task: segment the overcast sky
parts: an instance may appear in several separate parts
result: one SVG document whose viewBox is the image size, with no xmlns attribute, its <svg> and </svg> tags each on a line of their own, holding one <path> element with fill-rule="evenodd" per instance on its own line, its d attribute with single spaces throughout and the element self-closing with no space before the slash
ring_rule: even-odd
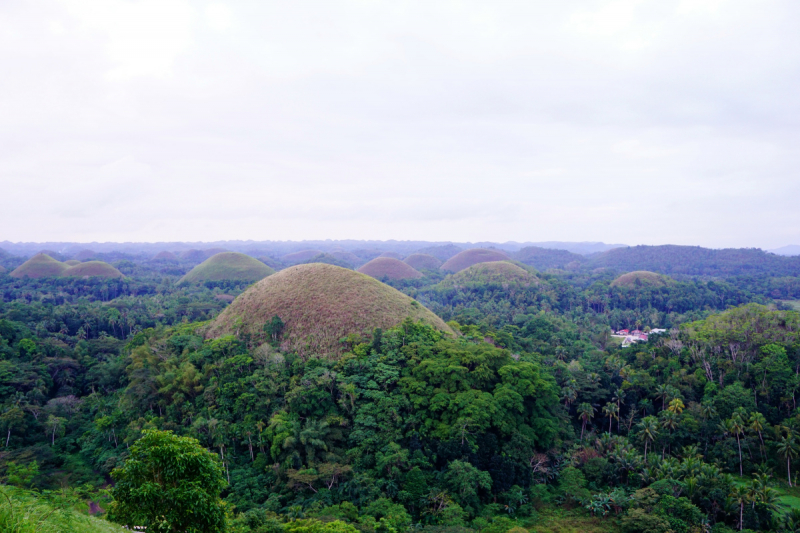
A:
<svg viewBox="0 0 800 533">
<path fill-rule="evenodd" d="M 557 240 L 772 248 L 800 242 L 800 2 L 700 0 L 550 2 L 372 1 L 189 2 L 177 0 L 3 1 L 0 11 L 0 240 L 31 241 L 299 240 L 321 238 L 528 241 Z"/>
</svg>

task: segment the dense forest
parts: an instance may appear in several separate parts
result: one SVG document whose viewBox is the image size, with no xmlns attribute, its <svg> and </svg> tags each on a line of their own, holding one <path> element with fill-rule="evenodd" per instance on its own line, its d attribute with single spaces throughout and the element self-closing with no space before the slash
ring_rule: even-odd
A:
<svg viewBox="0 0 800 533">
<path fill-rule="evenodd" d="M 644 267 L 631 258 L 635 248 L 576 259 L 568 252 L 510 254 L 502 269 L 471 267 L 458 273 L 426 268 L 413 277 L 380 279 L 446 320 L 449 330 L 409 318 L 390 327 L 345 332 L 335 354 L 289 349 L 283 337 L 293 318 L 277 314 L 263 324 L 263 334 L 253 335 L 234 323 L 233 333 L 209 337 L 210 325 L 252 282 L 220 279 L 187 283 L 180 280 L 207 257 L 144 258 L 98 254 L 124 277 L 12 277 L 25 259 L 4 253 L 0 275 L 0 481 L 0 525 L 8 525 L 24 506 L 43 505 L 42 515 L 71 519 L 62 531 L 104 531 L 115 523 L 171 531 L 400 533 L 414 528 L 439 533 L 572 531 L 653 532 L 800 531 L 800 494 L 794 474 L 800 467 L 800 315 L 793 307 L 800 290 L 800 272 L 770 259 L 760 267 L 735 267 L 754 253 L 720 254 L 695 264 L 682 255 L 671 269 L 648 268 L 674 277 L 650 275 L 621 284 L 621 274 Z M 211 507 L 204 527 L 147 522 L 127 502 L 148 441 L 208 458 L 196 468 L 205 472 Z M 345 255 L 316 251 L 301 261 L 351 267 Z M 662 331 L 631 342 L 613 333 L 620 330 Z M 280 273 L 292 268 L 274 257 L 263 259 Z M 311 297 L 307 313 L 320 313 Z M 377 254 L 357 253 L 366 262 Z M 712 261 L 719 275 L 707 273 Z"/>
</svg>

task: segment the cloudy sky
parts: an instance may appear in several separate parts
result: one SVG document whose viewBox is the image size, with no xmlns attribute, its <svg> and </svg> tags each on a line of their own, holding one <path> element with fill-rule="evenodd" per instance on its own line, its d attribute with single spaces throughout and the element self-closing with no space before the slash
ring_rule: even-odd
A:
<svg viewBox="0 0 800 533">
<path fill-rule="evenodd" d="M 335 238 L 526 241 L 559 240 L 772 248 L 800 242 L 800 43 L 797 32 L 800 2 L 696 0 L 550 2 L 376 1 L 189 2 L 180 0 L 2 1 L 0 12 L 0 241 L 139 241 L 244 239 L 271 240 Z"/>
</svg>

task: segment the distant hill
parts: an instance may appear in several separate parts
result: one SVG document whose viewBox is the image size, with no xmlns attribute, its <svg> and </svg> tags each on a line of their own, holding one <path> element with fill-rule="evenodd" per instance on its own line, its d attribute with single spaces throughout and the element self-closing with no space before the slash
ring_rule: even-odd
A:
<svg viewBox="0 0 800 533">
<path fill-rule="evenodd" d="M 440 269 L 444 271 L 454 272 L 458 272 L 475 264 L 486 262 L 508 260 L 509 256 L 506 253 L 499 250 L 475 248 L 460 252 L 441 265 Z"/>
<path fill-rule="evenodd" d="M 178 261 L 179 257 L 175 254 L 169 251 L 161 251 L 153 257 L 153 260 L 160 261 Z"/>
<path fill-rule="evenodd" d="M 613 249 L 626 247 L 629 245 L 621 244 L 609 244 L 601 242 L 574 242 L 552 241 L 529 243 L 535 247 L 560 250 L 565 250 L 576 254 L 587 255 L 604 252 Z"/>
<path fill-rule="evenodd" d="M 70 266 L 74 266 L 79 264 L 82 262 L 76 259 L 72 259 L 70 260 L 64 261 L 65 264 Z"/>
<path fill-rule="evenodd" d="M 538 247 L 526 247 L 512 255 L 516 260 L 540 270 L 545 270 L 555 268 L 563 269 L 568 265 L 573 263 L 582 264 L 588 260 L 585 257 L 565 250 L 549 249 Z"/>
<path fill-rule="evenodd" d="M 437 270 L 442 265 L 442 261 L 432 255 L 421 253 L 414 253 L 405 258 L 404 262 L 410 266 L 417 270 Z"/>
<path fill-rule="evenodd" d="M 7 269 L 1 265 L 0 266 L 0 275 L 3 274 L 5 274 L 7 271 Z"/>
<path fill-rule="evenodd" d="M 41 253 L 31 258 L 11 272 L 10 276 L 16 278 L 30 278 L 35 279 L 47 277 L 56 277 L 62 274 L 63 271 L 70 267 L 63 263 L 54 259 L 48 255 Z"/>
<path fill-rule="evenodd" d="M 395 252 L 390 251 L 388 252 L 384 252 L 378 257 L 391 258 L 397 259 L 399 260 L 403 260 L 405 256 L 403 254 Z"/>
<path fill-rule="evenodd" d="M 68 268 L 61 273 L 61 277 L 92 277 L 119 278 L 124 277 L 120 271 L 111 265 L 102 261 L 90 261 L 77 264 Z"/>
<path fill-rule="evenodd" d="M 350 265 L 354 268 L 361 265 L 366 262 L 353 253 L 345 251 L 335 251 L 330 253 L 331 256 L 338 260 Z"/>
<path fill-rule="evenodd" d="M 393 288 L 361 273 L 327 264 L 308 264 L 289 267 L 260 281 L 240 295 L 211 325 L 205 336 L 213 338 L 238 331 L 258 338 L 264 335 L 263 326 L 277 315 L 285 325 L 282 334 L 285 349 L 296 350 L 304 357 L 313 354 L 334 355 L 342 353 L 342 338 L 351 333 L 370 335 L 375 328 L 388 328 L 400 323 L 407 317 L 424 321 L 444 331 L 451 332 L 450 328 L 438 317 L 414 300 Z"/>
<path fill-rule="evenodd" d="M 288 265 L 303 263 L 310 260 L 315 257 L 320 255 L 324 253 L 323 251 L 314 249 L 304 250 L 287 254 L 282 257 L 281 260 Z"/>
<path fill-rule="evenodd" d="M 455 274 L 450 275 L 439 284 L 443 287 L 467 287 L 481 285 L 496 285 L 507 286 L 512 285 L 531 286 L 539 284 L 538 278 L 532 273 L 519 266 L 507 261 L 496 261 L 475 264 Z"/>
<path fill-rule="evenodd" d="M 91 250 L 87 249 L 83 249 L 73 255 L 73 258 L 79 261 L 83 262 L 96 257 L 97 253 Z"/>
<path fill-rule="evenodd" d="M 769 250 L 769 252 L 777 255 L 788 256 L 796 256 L 800 255 L 800 245 L 789 245 L 775 249 Z"/>
<path fill-rule="evenodd" d="M 256 259 L 237 252 L 222 252 L 211 257 L 195 267 L 178 281 L 181 283 L 201 283 L 209 281 L 235 281 L 254 282 L 262 279 L 274 273 L 273 269 Z"/>
<path fill-rule="evenodd" d="M 411 279 L 423 277 L 423 274 L 418 271 L 414 268 L 396 258 L 388 257 L 378 257 L 367 263 L 358 269 L 358 272 L 368 275 L 376 279 L 381 280 L 385 278 L 394 280 L 401 279 Z"/>
<path fill-rule="evenodd" d="M 589 263 L 592 268 L 607 267 L 622 271 L 636 271 L 643 270 L 673 275 L 699 275 L 723 277 L 749 275 L 768 276 L 800 276 L 800 257 L 784 257 L 767 253 L 759 249 L 725 249 L 717 250 L 692 246 L 664 245 L 662 246 L 638 246 L 611 250 L 592 258 Z"/>
<path fill-rule="evenodd" d="M 300 263 L 301 264 L 321 263 L 333 265 L 349 269 L 354 269 L 354 265 L 350 263 L 343 260 L 337 259 L 334 255 L 326 253 L 321 253 L 313 257 Z"/>
<path fill-rule="evenodd" d="M 634 271 L 620 276 L 611 283 L 611 286 L 633 287 L 640 286 L 649 286 L 654 287 L 666 285 L 669 278 L 665 276 L 657 274 L 653 272 L 645 271 Z"/>
<path fill-rule="evenodd" d="M 461 247 L 451 244 L 446 245 L 430 246 L 417 250 L 416 253 L 432 255 L 441 261 L 444 262 L 464 250 Z"/>
<path fill-rule="evenodd" d="M 221 248 L 211 248 L 209 249 L 192 249 L 184 251 L 179 254 L 180 259 L 193 262 L 202 262 L 216 254 L 225 252 L 229 250 Z"/>
</svg>

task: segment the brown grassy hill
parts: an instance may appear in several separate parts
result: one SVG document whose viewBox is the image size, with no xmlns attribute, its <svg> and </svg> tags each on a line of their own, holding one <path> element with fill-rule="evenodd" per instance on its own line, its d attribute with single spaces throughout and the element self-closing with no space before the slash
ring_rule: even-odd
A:
<svg viewBox="0 0 800 533">
<path fill-rule="evenodd" d="M 119 278 L 124 277 L 122 273 L 110 264 L 102 261 L 89 261 L 80 263 L 74 266 L 71 266 L 62 272 L 61 277 L 92 277 L 96 276 L 110 278 Z"/>
<path fill-rule="evenodd" d="M 219 281 L 226 280 L 252 282 L 260 280 L 274 273 L 273 269 L 256 259 L 241 253 L 233 252 L 222 252 L 214 255 L 195 267 L 180 279 L 178 283 L 201 283 L 209 281 Z"/>
<path fill-rule="evenodd" d="M 54 259 L 48 255 L 40 253 L 34 256 L 11 272 L 10 276 L 17 278 L 23 278 L 25 277 L 32 278 L 55 277 L 60 275 L 65 270 L 71 267 Z"/>
<path fill-rule="evenodd" d="M 96 256 L 96 252 L 88 249 L 84 249 L 75 254 L 73 258 L 81 262 L 86 261 Z"/>
<path fill-rule="evenodd" d="M 285 266 L 282 261 L 268 256 L 259 256 L 257 259 L 269 267 L 276 271 L 283 269 Z"/>
<path fill-rule="evenodd" d="M 400 260 L 404 259 L 405 255 L 396 252 L 388 251 L 387 252 L 383 252 L 379 257 L 393 258 L 396 259 Z"/>
<path fill-rule="evenodd" d="M 408 256 L 404 261 L 407 264 L 413 268 L 419 270 L 436 270 L 442 265 L 442 261 L 432 255 L 419 253 L 415 253 Z"/>
<path fill-rule="evenodd" d="M 291 265 L 305 262 L 319 255 L 323 254 L 323 252 L 319 250 L 304 250 L 284 255 L 281 259 L 285 264 Z"/>
<path fill-rule="evenodd" d="M 191 249 L 180 253 L 179 258 L 184 260 L 191 261 L 195 261 L 199 262 L 204 261 L 209 258 L 216 254 L 226 252 L 227 250 L 220 248 L 213 248 L 211 249 L 206 249 L 202 250 L 196 249 Z"/>
<path fill-rule="evenodd" d="M 438 258 L 439 259 L 444 262 L 456 255 L 464 249 L 460 247 L 452 244 L 445 245 L 431 246 L 416 251 L 416 253 L 428 254 Z"/>
<path fill-rule="evenodd" d="M 633 287 L 638 286 L 663 286 L 667 284 L 668 278 L 656 273 L 648 271 L 635 271 L 621 275 L 611 283 L 611 286 Z"/>
<path fill-rule="evenodd" d="M 179 257 L 175 254 L 171 252 L 167 251 L 161 251 L 153 257 L 153 260 L 160 261 L 178 261 Z"/>
<path fill-rule="evenodd" d="M 5 274 L 7 272 L 6 268 L 1 265 L 0 266 L 0 275 L 3 274 Z"/>
<path fill-rule="evenodd" d="M 72 259 L 70 260 L 64 261 L 65 264 L 69 266 L 73 266 L 77 265 L 81 263 L 82 262 L 76 259 Z"/>
<path fill-rule="evenodd" d="M 410 279 L 423 277 L 423 275 L 417 270 L 396 258 L 384 257 L 378 257 L 367 263 L 358 269 L 358 272 L 368 275 L 376 279 Z"/>
<path fill-rule="evenodd" d="M 529 287 L 537 285 L 539 281 L 535 275 L 521 267 L 508 261 L 495 261 L 475 264 L 455 274 L 450 275 L 439 284 L 444 287 L 462 287 L 482 285 L 496 285 L 509 286 L 513 285 Z"/>
<path fill-rule="evenodd" d="M 440 269 L 444 271 L 454 272 L 458 272 L 475 264 L 486 262 L 509 260 L 509 256 L 500 250 L 490 249 L 484 249 L 476 248 L 463 251 L 448 259 L 445 263 L 441 265 Z"/>
<path fill-rule="evenodd" d="M 360 258 L 356 255 L 350 252 L 344 251 L 335 251 L 330 253 L 336 259 L 352 265 L 353 267 L 360 266 L 366 262 Z"/>
<path fill-rule="evenodd" d="M 369 335 L 376 328 L 389 328 L 403 321 L 406 317 L 427 322 L 443 331 L 451 332 L 450 328 L 438 317 L 414 300 L 391 287 L 361 273 L 328 264 L 307 264 L 289 267 L 259 282 L 240 295 L 209 327 L 206 337 L 216 337 L 240 330 L 256 337 L 263 336 L 263 326 L 277 315 L 284 321 L 283 344 L 285 349 L 295 350 L 305 356 L 313 354 L 334 355 L 342 352 L 341 339 L 351 333 Z"/>
</svg>

